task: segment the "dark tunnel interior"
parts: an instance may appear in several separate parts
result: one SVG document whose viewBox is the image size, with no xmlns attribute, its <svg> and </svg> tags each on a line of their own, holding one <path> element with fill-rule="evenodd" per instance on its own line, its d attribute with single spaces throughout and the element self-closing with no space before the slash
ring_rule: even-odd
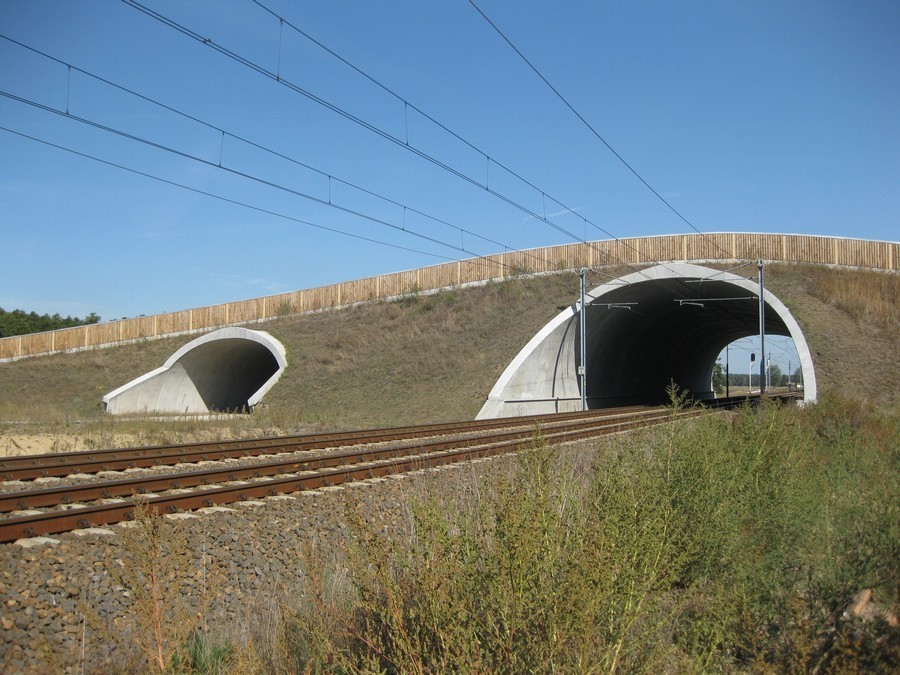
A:
<svg viewBox="0 0 900 675">
<path fill-rule="evenodd" d="M 209 410 L 220 412 L 238 412 L 247 410 L 249 398 L 277 371 L 279 366 L 273 353 L 262 344 L 247 339 L 222 339 L 203 344 L 187 353 L 180 361 Z"/>
<path fill-rule="evenodd" d="M 655 405 L 668 402 L 667 388 L 671 381 L 697 399 L 712 398 L 711 379 L 716 358 L 723 348 L 738 338 L 759 334 L 759 297 L 729 282 L 705 280 L 701 283 L 681 278 L 670 278 L 629 284 L 605 294 L 587 307 L 586 334 L 587 355 L 586 394 L 589 408 L 601 408 L 628 405 Z M 767 304 L 765 315 L 765 334 L 790 336 L 788 329 L 776 311 Z M 576 353 L 580 355 L 580 336 L 576 336 Z"/>
</svg>

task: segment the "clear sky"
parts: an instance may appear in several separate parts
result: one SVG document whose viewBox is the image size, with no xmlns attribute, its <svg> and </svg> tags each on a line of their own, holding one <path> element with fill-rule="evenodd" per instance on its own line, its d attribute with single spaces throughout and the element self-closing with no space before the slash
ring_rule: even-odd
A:
<svg viewBox="0 0 900 675">
<path fill-rule="evenodd" d="M 653 195 L 523 62 L 467 0 L 346 1 L 139 0 L 170 26 L 121 0 L 1 0 L 0 7 L 0 249 L 0 308 L 84 316 L 95 311 L 105 320 L 183 309 L 305 288 L 489 253 L 590 239 L 636 236 L 690 232 L 690 227 Z M 583 117 L 673 208 L 699 230 L 782 232 L 895 240 L 900 236 L 900 2 L 888 1 L 586 1 L 477 0 L 477 4 Z M 485 191 L 484 183 L 523 209 Z M 554 227 L 527 213 L 546 214 Z"/>
</svg>

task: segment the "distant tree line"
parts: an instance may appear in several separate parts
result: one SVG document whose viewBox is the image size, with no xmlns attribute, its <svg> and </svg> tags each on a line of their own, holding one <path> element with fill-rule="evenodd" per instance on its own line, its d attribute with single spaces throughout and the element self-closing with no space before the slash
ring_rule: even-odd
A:
<svg viewBox="0 0 900 675">
<path fill-rule="evenodd" d="M 783 373 L 777 364 L 773 364 L 769 367 L 768 380 L 768 386 L 775 387 L 783 387 L 802 383 L 802 367 L 797 367 L 792 374 Z M 758 388 L 760 376 L 758 366 L 752 374 L 751 380 L 752 384 L 748 385 L 748 379 L 749 373 L 745 372 L 741 373 L 733 372 L 728 375 L 728 385 L 732 387 L 751 387 Z M 714 391 L 721 394 L 726 389 L 726 379 L 725 370 L 718 360 L 714 365 L 712 378 Z"/>
<path fill-rule="evenodd" d="M 0 307 L 0 337 L 8 337 L 71 327 L 98 323 L 101 317 L 95 313 L 91 313 L 84 318 L 73 317 L 69 316 L 63 317 L 59 314 L 48 315 L 50 314 L 39 315 L 34 311 L 27 313 L 23 310 L 17 309 L 9 312 Z"/>
</svg>

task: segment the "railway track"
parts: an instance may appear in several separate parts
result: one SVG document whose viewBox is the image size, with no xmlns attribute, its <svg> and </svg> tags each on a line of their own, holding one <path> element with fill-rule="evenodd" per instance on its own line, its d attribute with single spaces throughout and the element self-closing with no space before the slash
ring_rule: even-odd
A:
<svg viewBox="0 0 900 675">
<path fill-rule="evenodd" d="M 239 458 L 247 458 L 355 445 L 360 445 L 515 427 L 528 426 L 589 416 L 601 417 L 653 410 L 644 406 L 573 413 L 565 413 L 451 423 L 281 437 L 273 437 L 234 441 L 220 441 L 120 449 L 109 449 L 0 458 L 0 481 L 11 481 L 125 470 Z"/>
<path fill-rule="evenodd" d="M 141 476 L 110 479 L 91 478 L 53 487 L 20 489 L 22 484 L 6 483 L 0 499 L 0 542 L 110 524 L 133 518 L 136 502 L 143 499 L 159 512 L 172 513 L 336 485 L 519 451 L 532 445 L 537 433 L 546 443 L 557 444 L 659 424 L 671 418 L 674 412 L 665 408 L 630 408 L 352 432 L 146 448 L 114 449 L 84 453 L 61 453 L 21 458 L 7 458 L 0 462 L 0 476 L 9 481 L 24 481 L 24 477 L 63 476 L 142 467 L 157 468 Z M 199 461 L 220 463 L 215 467 L 159 471 L 161 467 Z M 707 408 L 688 408 L 676 414 L 683 417 L 702 414 Z M 719 402 L 723 408 L 743 402 L 744 398 Z"/>
</svg>

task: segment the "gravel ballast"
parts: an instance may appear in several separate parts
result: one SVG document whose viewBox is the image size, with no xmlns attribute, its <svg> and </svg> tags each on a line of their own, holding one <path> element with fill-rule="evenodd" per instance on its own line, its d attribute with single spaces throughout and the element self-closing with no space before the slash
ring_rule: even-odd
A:
<svg viewBox="0 0 900 675">
<path fill-rule="evenodd" d="M 471 464 L 435 470 L 235 504 L 164 519 L 162 535 L 167 556 L 173 556 L 178 578 L 170 579 L 167 591 L 179 603 L 204 614 L 198 624 L 228 641 L 238 641 L 258 628 L 259 614 L 296 594 L 304 575 L 302 550 L 328 555 L 349 538 L 345 515 L 354 512 L 379 529 L 396 530 L 409 522 L 408 498 L 412 491 L 420 492 L 435 480 L 457 483 L 471 476 Z M 123 583 L 123 567 L 129 558 L 122 545 L 124 524 L 1 545 L 0 586 L 2 597 L 0 656 L 1 672 L 119 672 L 134 664 L 137 654 L 132 592 Z M 181 538 L 186 542 L 184 548 L 175 543 Z"/>
</svg>

